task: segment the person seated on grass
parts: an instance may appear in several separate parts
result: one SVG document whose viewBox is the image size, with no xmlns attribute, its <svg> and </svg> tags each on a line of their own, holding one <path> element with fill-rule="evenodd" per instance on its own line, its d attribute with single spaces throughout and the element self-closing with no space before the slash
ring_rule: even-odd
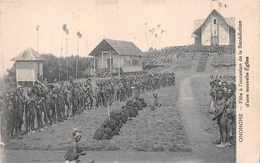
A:
<svg viewBox="0 0 260 163">
<path fill-rule="evenodd" d="M 80 129 L 76 128 L 74 128 L 72 132 L 72 135 L 73 137 L 69 144 L 69 148 L 68 148 L 67 152 L 64 157 L 66 161 L 65 163 L 76 163 L 80 162 L 79 157 L 87 154 L 79 148 L 78 143 L 80 141 L 82 133 Z M 87 161 L 90 163 L 94 163 L 94 160 L 90 161 Z"/>
<path fill-rule="evenodd" d="M 153 93 L 153 97 L 154 97 L 153 101 L 153 105 L 159 107 L 161 106 L 161 102 L 159 102 L 158 94 L 157 93 Z"/>
</svg>

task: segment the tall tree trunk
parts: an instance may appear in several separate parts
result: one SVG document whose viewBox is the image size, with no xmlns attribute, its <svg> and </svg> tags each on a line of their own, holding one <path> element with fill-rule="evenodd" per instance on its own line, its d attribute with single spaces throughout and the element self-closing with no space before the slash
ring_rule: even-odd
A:
<svg viewBox="0 0 260 163">
<path fill-rule="evenodd" d="M 78 64 L 79 50 L 79 37 L 78 39 L 77 51 L 76 62 L 76 80 L 78 77 Z"/>
</svg>

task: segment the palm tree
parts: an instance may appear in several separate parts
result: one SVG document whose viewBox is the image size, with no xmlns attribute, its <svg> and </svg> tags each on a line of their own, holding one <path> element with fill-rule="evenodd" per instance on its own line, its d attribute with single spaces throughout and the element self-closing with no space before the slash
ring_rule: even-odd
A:
<svg viewBox="0 0 260 163">
<path fill-rule="evenodd" d="M 155 38 L 154 42 L 155 46 L 154 48 L 156 51 L 156 41 L 158 36 L 156 32 L 155 34 Z"/>
<path fill-rule="evenodd" d="M 148 31 L 152 34 L 152 38 L 154 35 L 154 30 L 156 29 L 153 28 Z M 151 48 L 153 48 L 153 46 L 154 42 L 152 40 L 151 44 Z"/>
<path fill-rule="evenodd" d="M 79 51 L 79 39 L 81 39 L 82 35 L 80 32 L 77 32 L 78 39 L 77 52 L 76 65 L 76 79 L 77 79 L 78 65 Z"/>
<path fill-rule="evenodd" d="M 160 47 L 160 40 L 162 36 L 165 31 L 162 29 L 161 30 L 161 31 L 158 42 L 158 47 Z"/>
<path fill-rule="evenodd" d="M 154 37 L 155 47 L 154 49 L 156 49 L 156 42 L 158 37 L 158 36 L 157 32 L 158 34 L 158 29 L 159 29 L 161 25 L 159 24 L 158 23 Z"/>
<path fill-rule="evenodd" d="M 37 52 L 39 52 L 38 46 L 38 42 L 39 32 L 38 33 L 40 26 L 38 25 L 36 26 L 37 36 Z"/>
<path fill-rule="evenodd" d="M 68 31 L 67 28 L 66 24 L 65 23 L 62 27 L 63 32 L 62 33 L 61 47 L 61 53 L 59 63 L 59 80 L 60 82 L 61 71 L 60 73 L 61 69 L 61 61 L 62 57 L 63 45 L 63 39 L 64 33 Z"/>
<path fill-rule="evenodd" d="M 66 62 L 67 70 L 67 82 L 69 79 L 68 66 L 68 55 L 67 57 L 68 51 L 68 44 L 67 39 L 68 41 L 68 37 L 66 37 L 66 60 L 67 64 Z M 66 29 L 65 31 L 67 36 L 69 33 L 69 31 L 66 27 Z"/>
<path fill-rule="evenodd" d="M 147 48 L 149 49 L 148 41 L 147 32 L 148 23 L 145 23 L 145 32 L 147 44 Z"/>
</svg>

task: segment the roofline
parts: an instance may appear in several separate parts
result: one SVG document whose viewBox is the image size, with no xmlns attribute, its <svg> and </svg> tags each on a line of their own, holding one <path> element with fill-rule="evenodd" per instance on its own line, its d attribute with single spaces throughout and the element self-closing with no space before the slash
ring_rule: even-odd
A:
<svg viewBox="0 0 260 163">
<path fill-rule="evenodd" d="M 200 27 L 199 27 L 192 32 L 193 35 L 195 32 L 196 31 L 204 25 L 209 18 L 213 12 L 213 11 L 217 12 L 217 13 L 222 20 L 230 27 L 234 29 L 236 28 L 234 28 L 227 23 L 225 19 L 226 18 L 222 16 L 217 10 L 213 9 L 207 17 Z M 196 19 L 199 20 L 201 19 Z"/>
<path fill-rule="evenodd" d="M 110 44 L 108 40 L 118 41 L 132 43 L 133 44 L 139 49 L 133 42 L 120 40 L 116 40 L 105 38 L 103 39 L 101 39 L 103 40 L 99 42 L 99 43 L 89 54 L 90 56 L 94 56 L 95 55 L 91 53 L 95 50 L 95 48 L 104 40 L 116 51 L 114 52 L 118 52 L 116 53 L 122 56 L 143 56 L 141 54 L 139 55 L 123 55 L 119 53 L 116 49 L 117 48 L 115 48 Z M 108 51 L 102 51 L 105 52 L 110 52 Z M 141 50 L 140 51 L 143 53 Z M 100 54 L 99 52 L 98 54 Z"/>
<path fill-rule="evenodd" d="M 44 61 L 42 62 L 47 61 L 48 61 L 48 60 L 41 56 L 38 52 L 33 49 L 33 48 L 30 47 L 26 49 L 10 60 L 11 61 Z M 27 50 L 28 49 L 30 49 L 34 51 L 42 58 L 44 59 L 29 60 L 24 60 L 16 59 L 18 60 L 14 59 L 19 55 Z"/>
<path fill-rule="evenodd" d="M 43 60 L 15 60 L 14 58 L 9 61 L 15 61 L 18 62 L 16 61 L 24 62 L 22 61 L 31 62 L 39 61 L 37 62 L 42 61 L 40 62 L 49 61 L 47 59 Z"/>
<path fill-rule="evenodd" d="M 109 42 L 105 37 L 104 40 L 116 51 L 119 55 L 123 55 L 119 53 Z M 114 41 L 118 41 L 120 40 L 116 40 Z"/>
<path fill-rule="evenodd" d="M 120 55 L 123 56 L 144 56 L 142 55 Z M 95 55 L 100 55 L 102 53 L 95 53 Z M 117 54 L 119 53 L 115 53 L 113 54 Z M 103 53 L 106 54 L 108 53 Z M 91 58 L 92 58 L 92 57 L 91 56 Z"/>
</svg>

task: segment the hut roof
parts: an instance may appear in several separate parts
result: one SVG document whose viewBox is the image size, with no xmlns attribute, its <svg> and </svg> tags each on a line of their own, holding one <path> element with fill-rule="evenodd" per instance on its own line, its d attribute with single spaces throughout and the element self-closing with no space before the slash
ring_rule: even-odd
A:
<svg viewBox="0 0 260 163">
<path fill-rule="evenodd" d="M 120 55 L 131 56 L 142 56 L 143 54 L 143 52 L 132 42 L 116 40 L 108 39 L 103 39 L 94 49 L 89 55 L 93 56 L 95 52 L 95 54 L 100 54 L 105 51 L 107 52 L 109 51 L 113 53 L 116 53 Z"/>
<path fill-rule="evenodd" d="M 217 14 L 227 25 L 234 29 L 235 29 L 235 18 L 233 17 L 224 17 L 218 12 L 214 9 L 213 9 L 211 13 L 210 13 L 206 19 L 199 19 L 194 21 L 193 28 L 192 37 L 195 37 L 199 35 L 199 30 L 206 22 L 213 14 Z"/>
<path fill-rule="evenodd" d="M 13 61 L 45 61 L 47 60 L 40 55 L 40 54 L 30 47 L 28 48 L 22 52 L 12 59 L 10 60 Z"/>
</svg>

